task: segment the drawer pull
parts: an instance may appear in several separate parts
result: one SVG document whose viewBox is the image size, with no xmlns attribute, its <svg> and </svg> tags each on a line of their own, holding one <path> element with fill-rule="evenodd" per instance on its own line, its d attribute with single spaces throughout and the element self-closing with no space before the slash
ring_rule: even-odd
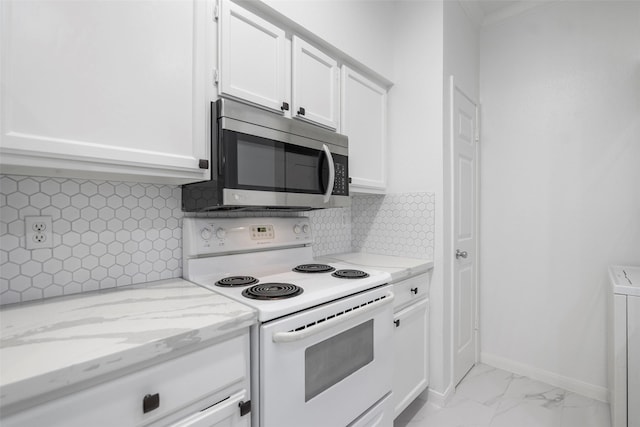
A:
<svg viewBox="0 0 640 427">
<path fill-rule="evenodd" d="M 412 288 L 410 289 L 413 294 L 416 295 L 417 295 L 418 291 L 418 290 L 417 286 L 416 288 Z"/>
<path fill-rule="evenodd" d="M 143 413 L 147 413 L 152 411 L 158 408 L 160 403 L 160 398 L 158 393 L 157 393 L 153 395 L 147 394 L 143 399 Z"/>
<path fill-rule="evenodd" d="M 251 402 L 250 400 L 248 401 L 240 401 L 238 405 L 240 409 L 240 416 L 243 416 L 251 412 Z"/>
</svg>

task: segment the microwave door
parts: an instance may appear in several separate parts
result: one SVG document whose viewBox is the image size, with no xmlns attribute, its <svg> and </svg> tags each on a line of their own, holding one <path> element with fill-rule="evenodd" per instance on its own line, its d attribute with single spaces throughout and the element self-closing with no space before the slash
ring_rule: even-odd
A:
<svg viewBox="0 0 640 427">
<path fill-rule="evenodd" d="M 302 193 L 314 197 L 317 201 L 321 201 L 326 190 L 327 185 L 326 159 L 326 154 L 321 150 L 317 150 L 305 147 L 291 145 L 287 147 L 286 160 L 286 170 L 285 174 L 286 178 L 286 191 L 290 193 Z"/>
</svg>

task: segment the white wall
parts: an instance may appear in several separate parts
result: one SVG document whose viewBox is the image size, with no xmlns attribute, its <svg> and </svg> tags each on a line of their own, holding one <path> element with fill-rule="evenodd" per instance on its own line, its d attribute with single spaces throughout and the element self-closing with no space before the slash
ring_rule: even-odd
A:
<svg viewBox="0 0 640 427">
<path fill-rule="evenodd" d="M 481 44 L 481 244 L 481 335 L 483 360 L 537 377 L 604 400 L 606 392 L 606 356 L 605 321 L 606 269 L 609 264 L 640 263 L 640 2 L 552 2 L 483 29 Z"/>
<path fill-rule="evenodd" d="M 449 384 L 449 329 L 445 307 L 446 299 L 442 279 L 442 118 L 443 22 L 443 2 L 395 1 L 393 25 L 394 31 L 394 40 L 392 61 L 394 85 L 389 92 L 389 110 L 388 193 L 402 193 L 412 191 L 427 191 L 435 194 L 435 238 L 434 257 L 435 265 L 432 277 L 430 296 L 430 383 L 431 399 L 443 396 Z"/>
</svg>

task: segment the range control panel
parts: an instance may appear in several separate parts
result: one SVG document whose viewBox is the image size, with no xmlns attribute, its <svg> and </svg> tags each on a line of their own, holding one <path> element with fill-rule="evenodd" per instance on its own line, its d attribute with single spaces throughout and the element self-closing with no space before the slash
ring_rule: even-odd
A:
<svg viewBox="0 0 640 427">
<path fill-rule="evenodd" d="M 274 229 L 273 225 L 255 225 L 250 227 L 251 234 L 251 238 L 254 240 L 274 239 L 275 235 Z"/>
<path fill-rule="evenodd" d="M 186 259 L 211 254 L 221 254 L 229 252 L 248 251 L 260 248 L 274 248 L 297 245 L 307 245 L 312 243 L 312 235 L 308 217 L 289 217 L 285 218 L 273 217 L 249 218 L 193 218 L 189 217 L 183 219 L 183 255 Z"/>
</svg>

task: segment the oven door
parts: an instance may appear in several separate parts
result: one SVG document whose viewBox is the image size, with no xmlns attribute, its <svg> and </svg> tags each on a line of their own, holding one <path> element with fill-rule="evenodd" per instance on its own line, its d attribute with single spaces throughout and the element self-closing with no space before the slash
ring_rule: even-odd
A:
<svg viewBox="0 0 640 427">
<path fill-rule="evenodd" d="M 393 317 L 392 306 L 393 294 L 390 286 L 384 286 L 320 306 L 262 325 L 260 329 L 259 400 L 260 427 L 310 427 L 345 426 L 354 421 L 392 390 L 392 327 Z"/>
</svg>

